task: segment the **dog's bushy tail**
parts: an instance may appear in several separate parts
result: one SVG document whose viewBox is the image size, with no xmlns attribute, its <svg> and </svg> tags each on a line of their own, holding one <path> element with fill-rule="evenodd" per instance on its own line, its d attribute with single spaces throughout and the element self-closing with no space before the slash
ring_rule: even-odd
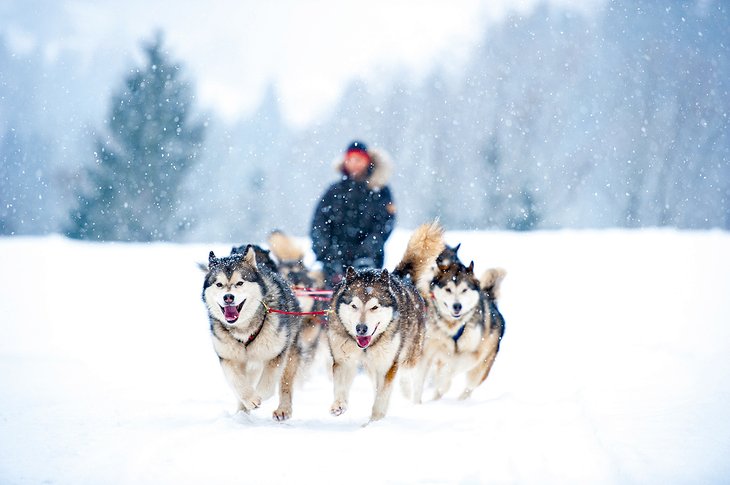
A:
<svg viewBox="0 0 730 485">
<path fill-rule="evenodd" d="M 495 301 L 499 298 L 501 285 L 502 282 L 507 273 L 505 269 L 501 268 L 490 268 L 484 272 L 480 280 L 480 287 L 489 301 Z"/>
<path fill-rule="evenodd" d="M 270 248 L 275 257 L 281 262 L 284 261 L 301 261 L 304 257 L 304 252 L 296 243 L 293 239 L 280 230 L 275 230 L 270 233 L 267 241 Z"/>
<path fill-rule="evenodd" d="M 421 276 L 428 271 L 436 258 L 445 247 L 444 238 L 444 230 L 436 220 L 432 222 L 422 225 L 416 229 L 410 238 L 405 252 L 403 258 L 393 272 L 396 275 L 402 278 L 409 277 L 415 285 Z"/>
</svg>

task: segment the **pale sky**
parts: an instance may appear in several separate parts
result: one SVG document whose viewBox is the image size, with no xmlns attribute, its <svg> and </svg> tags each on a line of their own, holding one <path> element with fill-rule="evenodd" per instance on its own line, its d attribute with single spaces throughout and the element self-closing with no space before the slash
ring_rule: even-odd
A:
<svg viewBox="0 0 730 485">
<path fill-rule="evenodd" d="M 98 59 L 100 50 L 111 56 L 140 56 L 139 42 L 160 27 L 165 32 L 169 49 L 175 59 L 182 59 L 195 83 L 201 104 L 214 109 L 224 118 L 231 120 L 254 109 L 268 83 L 275 82 L 286 119 L 297 124 L 304 123 L 325 112 L 337 98 L 347 81 L 360 77 L 375 80 L 386 70 L 417 77 L 425 74 L 434 62 L 457 67 L 478 41 L 487 22 L 501 18 L 506 11 L 525 11 L 533 6 L 537 0 L 454 0 L 446 1 L 370 0 L 366 1 L 318 0 L 285 0 L 266 2 L 253 0 L 198 2 L 174 0 L 131 0 L 121 3 L 115 1 L 75 0 L 60 2 L 37 0 L 0 0 L 0 30 L 11 48 L 18 51 L 41 48 L 51 60 L 59 51 L 72 50 L 83 58 Z"/>
</svg>

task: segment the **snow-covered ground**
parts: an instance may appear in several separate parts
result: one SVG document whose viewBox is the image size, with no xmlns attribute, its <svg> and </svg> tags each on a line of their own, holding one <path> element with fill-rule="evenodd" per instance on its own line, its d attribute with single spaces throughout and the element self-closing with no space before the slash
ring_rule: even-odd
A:
<svg viewBox="0 0 730 485">
<path fill-rule="evenodd" d="M 275 398 L 249 416 L 234 413 L 236 403 L 223 378 L 208 335 L 208 323 L 201 299 L 202 275 L 195 263 L 205 261 L 209 250 L 226 253 L 231 245 L 99 244 L 75 242 L 58 237 L 0 238 L 0 483 L 122 484 L 199 483 L 435 484 L 456 483 L 716 483 L 730 482 L 730 234 L 723 232 L 684 232 L 669 230 L 514 233 L 491 232 L 447 233 L 448 243 L 462 242 L 461 259 L 474 259 L 478 274 L 491 265 L 507 268 L 500 304 L 508 328 L 492 374 L 467 402 L 457 401 L 458 386 L 443 400 L 415 406 L 394 392 L 388 417 L 366 427 L 373 392 L 365 375 L 357 376 L 348 413 L 336 418 L 328 414 L 333 389 L 320 362 L 294 395 L 294 417 L 284 424 L 271 421 Z M 388 243 L 388 268 L 394 267 L 409 234 L 399 230 Z"/>
</svg>

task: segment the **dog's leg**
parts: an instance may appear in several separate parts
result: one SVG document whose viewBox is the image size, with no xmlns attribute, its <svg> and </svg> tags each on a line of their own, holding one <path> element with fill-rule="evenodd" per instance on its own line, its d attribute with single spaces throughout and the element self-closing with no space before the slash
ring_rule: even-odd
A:
<svg viewBox="0 0 730 485">
<path fill-rule="evenodd" d="M 413 403 L 418 404 L 422 403 L 422 396 L 426 378 L 427 375 L 432 363 L 432 356 L 425 353 L 421 360 L 412 373 L 412 393 L 411 398 Z"/>
<path fill-rule="evenodd" d="M 398 363 L 394 361 L 390 368 L 384 373 L 378 372 L 376 379 L 377 379 L 375 400 L 373 406 L 370 421 L 374 421 L 379 420 L 385 417 L 388 407 L 393 384 L 393 381 L 398 370 Z"/>
<path fill-rule="evenodd" d="M 273 414 L 273 418 L 278 421 L 283 421 L 289 419 L 292 414 L 292 391 L 297 372 L 301 363 L 301 354 L 300 349 L 294 342 L 289 350 L 286 360 L 286 364 L 281 379 L 279 389 L 279 405 Z"/>
<path fill-rule="evenodd" d="M 480 361 L 478 365 L 469 371 L 466 376 L 466 386 L 459 399 L 463 400 L 469 397 L 474 389 L 484 382 L 488 375 L 497 356 L 498 348 L 496 344 L 491 346 L 486 356 Z"/>
<path fill-rule="evenodd" d="M 322 327 L 318 322 L 315 317 L 310 316 L 303 319 L 298 339 L 302 348 L 305 349 L 312 349 L 316 344 Z"/>
<path fill-rule="evenodd" d="M 271 397 L 274 393 L 276 386 L 276 384 L 282 371 L 282 364 L 285 356 L 285 352 L 283 352 L 271 360 L 265 365 L 262 375 L 257 387 L 256 392 L 261 399 L 265 400 Z"/>
<path fill-rule="evenodd" d="M 318 321 L 313 317 L 308 317 L 302 321 L 302 325 L 297 340 L 298 344 L 302 350 L 300 358 L 301 362 L 298 374 L 300 382 L 308 376 L 311 364 L 313 363 L 322 331 L 322 327 Z"/>
<path fill-rule="evenodd" d="M 255 366 L 248 365 L 226 359 L 220 359 L 220 361 L 225 378 L 236 394 L 239 400 L 239 409 L 247 413 L 260 406 L 261 400 L 255 393 L 253 385 L 261 370 Z"/>
<path fill-rule="evenodd" d="M 438 400 L 448 392 L 452 382 L 454 372 L 453 367 L 453 363 L 446 361 L 448 362 L 441 362 L 437 367 L 435 374 L 435 385 L 436 387 L 433 399 Z"/>
<path fill-rule="evenodd" d="M 426 379 L 430 370 L 434 363 L 435 359 L 438 354 L 438 346 L 430 345 L 427 340 L 422 355 L 416 366 L 412 372 L 412 382 L 413 380 L 412 394 L 411 398 L 413 403 L 418 404 L 422 402 L 423 391 Z"/>
<path fill-rule="evenodd" d="M 357 364 L 349 361 L 343 362 L 334 361 L 332 368 L 333 372 L 334 396 L 334 400 L 331 406 L 330 411 L 333 416 L 338 416 L 346 411 L 349 394 L 350 389 L 357 371 Z"/>
</svg>

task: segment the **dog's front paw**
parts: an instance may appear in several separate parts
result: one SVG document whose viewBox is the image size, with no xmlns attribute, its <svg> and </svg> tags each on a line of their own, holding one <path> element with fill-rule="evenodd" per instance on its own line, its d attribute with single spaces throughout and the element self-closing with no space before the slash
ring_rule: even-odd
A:
<svg viewBox="0 0 730 485">
<path fill-rule="evenodd" d="M 459 397 L 458 399 L 461 400 L 465 400 L 469 398 L 471 396 L 472 390 L 467 388 L 468 389 L 465 389 Z"/>
<path fill-rule="evenodd" d="M 347 405 L 345 401 L 336 400 L 332 405 L 330 409 L 330 413 L 334 416 L 338 416 L 344 413 L 347 409 Z"/>
<path fill-rule="evenodd" d="M 385 413 L 380 411 L 373 411 L 371 415 L 369 423 L 370 422 L 372 422 L 380 420 L 384 418 L 385 417 Z"/>
<path fill-rule="evenodd" d="M 292 412 L 292 407 L 278 407 L 273 413 L 273 419 L 277 421 L 283 421 L 287 420 L 291 418 Z"/>
<path fill-rule="evenodd" d="M 254 409 L 258 408 L 261 404 L 261 397 L 254 395 L 246 398 L 242 398 L 240 404 L 240 408 L 247 413 Z"/>
</svg>

